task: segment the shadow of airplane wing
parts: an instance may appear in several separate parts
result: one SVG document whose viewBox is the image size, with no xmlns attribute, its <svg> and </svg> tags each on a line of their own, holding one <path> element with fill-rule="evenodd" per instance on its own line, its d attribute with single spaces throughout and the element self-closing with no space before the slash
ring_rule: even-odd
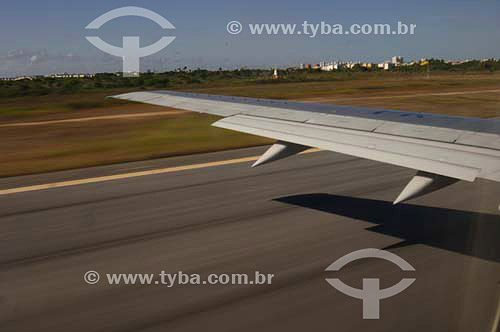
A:
<svg viewBox="0 0 500 332">
<path fill-rule="evenodd" d="M 402 246 L 419 243 L 495 262 L 500 262 L 500 216 L 489 214 L 407 204 L 403 204 L 395 206 L 390 202 L 361 198 L 324 194 L 306 194 L 279 198 L 274 201 L 317 210 L 358 220 L 361 220 L 377 224 L 367 229 L 371 231 L 400 238 L 402 238 Z"/>
</svg>

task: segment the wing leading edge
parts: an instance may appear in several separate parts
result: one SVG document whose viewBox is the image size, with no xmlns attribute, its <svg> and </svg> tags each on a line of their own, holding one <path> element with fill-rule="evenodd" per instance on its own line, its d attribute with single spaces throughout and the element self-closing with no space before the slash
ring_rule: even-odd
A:
<svg viewBox="0 0 500 332">
<path fill-rule="evenodd" d="M 396 204 L 442 188 L 461 180 L 472 182 L 479 178 L 500 182 L 500 121 L 494 120 L 446 116 L 384 110 L 375 110 L 342 106 L 299 103 L 295 102 L 194 94 L 165 91 L 157 92 L 142 92 L 120 95 L 113 98 L 123 99 L 221 116 L 222 120 L 216 122 L 213 126 L 271 138 L 278 141 L 254 166 L 281 159 L 300 152 L 309 147 L 317 148 L 414 169 L 419 171 L 395 201 Z"/>
</svg>

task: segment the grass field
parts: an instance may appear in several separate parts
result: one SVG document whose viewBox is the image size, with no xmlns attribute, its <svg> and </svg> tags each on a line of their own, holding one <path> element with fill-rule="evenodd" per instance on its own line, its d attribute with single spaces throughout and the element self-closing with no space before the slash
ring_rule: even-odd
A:
<svg viewBox="0 0 500 332">
<path fill-rule="evenodd" d="M 33 126 L 0 127 L 0 152 L 3 161 L 0 165 L 0 176 L 10 176 L 113 163 L 258 145 L 270 143 L 268 139 L 251 136 L 215 128 L 209 125 L 218 119 L 211 116 L 189 113 L 165 115 L 149 118 L 118 119 Z M 500 89 L 500 75 L 492 73 L 459 75 L 455 74 L 434 74 L 429 78 L 425 74 L 377 73 L 359 73 L 348 77 L 343 75 L 335 79 L 296 83 L 272 82 L 268 83 L 236 82 L 226 85 L 219 83 L 208 86 L 197 84 L 181 87 L 186 91 L 265 98 L 292 99 L 326 103 L 481 117 L 500 117 L 500 92 L 484 92 L 469 94 L 432 95 L 438 93 L 493 90 Z M 0 124 L 67 119 L 160 111 L 166 108 L 109 99 L 105 96 L 131 91 L 125 90 L 92 91 L 67 95 L 53 95 L 18 98 L 7 98 L 0 100 Z"/>
<path fill-rule="evenodd" d="M 380 73 L 358 73 L 349 78 L 343 77 L 337 80 L 312 82 L 255 84 L 251 85 L 235 85 L 212 87 L 195 87 L 189 90 L 200 92 L 252 97 L 280 99 L 301 99 L 319 97 L 359 97 L 405 93 L 456 91 L 500 87 L 500 73 L 482 73 L 461 75 L 445 73 L 428 76 L 424 74 Z"/>
<path fill-rule="evenodd" d="M 189 114 L 152 120 L 148 119 L 98 121 L 60 125 L 6 128 L 2 129 L 2 140 L 0 140 L 0 152 L 4 161 L 0 167 L 0 171 L 3 176 L 31 173 L 115 163 L 130 160 L 139 160 L 203 152 L 264 144 L 270 140 L 218 129 L 209 125 L 218 119 L 212 116 L 193 114 Z"/>
</svg>

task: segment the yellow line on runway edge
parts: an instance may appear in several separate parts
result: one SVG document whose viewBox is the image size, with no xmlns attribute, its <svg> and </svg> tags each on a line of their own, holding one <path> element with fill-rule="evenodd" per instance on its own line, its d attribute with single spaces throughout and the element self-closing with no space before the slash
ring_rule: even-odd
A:
<svg viewBox="0 0 500 332">
<path fill-rule="evenodd" d="M 249 162 L 258 160 L 261 156 L 255 156 L 251 157 L 205 163 L 174 167 L 137 172 L 121 174 L 99 177 L 84 179 L 59 182 L 10 189 L 0 190 L 0 195 L 4 195 L 27 192 L 44 190 L 58 188 L 104 182 L 153 175 L 177 172 L 182 171 L 198 169 L 234 164 Z M 316 149 L 312 149 L 301 153 L 301 154 L 317 152 L 320 150 Z"/>
</svg>

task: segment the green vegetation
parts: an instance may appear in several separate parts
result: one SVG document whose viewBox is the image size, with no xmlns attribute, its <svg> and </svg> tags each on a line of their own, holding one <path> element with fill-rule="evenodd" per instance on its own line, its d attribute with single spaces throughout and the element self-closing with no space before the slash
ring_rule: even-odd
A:
<svg viewBox="0 0 500 332">
<path fill-rule="evenodd" d="M 426 73 L 414 72 L 322 72 L 290 71 L 277 80 L 270 79 L 271 71 L 238 71 L 236 72 L 209 72 L 206 77 L 197 72 L 189 72 L 154 74 L 146 74 L 142 77 L 129 79 L 107 74 L 100 78 L 101 82 L 106 82 L 106 88 L 98 88 L 93 85 L 98 79 L 81 79 L 80 90 L 71 92 L 63 88 L 63 83 L 69 80 L 40 79 L 42 80 L 15 82 L 0 82 L 11 87 L 33 84 L 33 90 L 25 90 L 26 96 L 17 96 L 14 87 L 10 92 L 0 89 L 0 94 L 13 95 L 9 97 L 0 97 L 0 123 L 24 121 L 39 121 L 68 118 L 116 114 L 123 113 L 127 108 L 131 111 L 145 111 L 160 110 L 150 105 L 137 104 L 126 101 L 106 98 L 107 96 L 134 91 L 152 89 L 168 89 L 261 98 L 286 99 L 298 99 L 320 97 L 349 97 L 404 93 L 456 91 L 462 89 L 488 89 L 500 81 L 499 73 L 483 72 L 433 72 L 430 76 Z M 153 82 L 155 77 L 162 77 L 163 75 L 176 77 L 175 84 L 155 88 L 145 86 L 129 87 L 142 81 Z M 36 85 L 44 82 L 55 85 L 48 95 L 36 95 Z M 198 75 L 206 78 L 202 83 L 189 83 Z M 122 85 L 125 80 L 127 87 L 115 87 Z M 415 104 L 415 109 L 420 105 Z"/>
<path fill-rule="evenodd" d="M 125 78 L 118 74 L 98 74 L 93 78 L 68 79 L 38 78 L 33 80 L 11 81 L 0 81 L 0 98 L 6 98 L 32 96 L 43 96 L 52 94 L 67 95 L 96 91 L 112 90 L 142 89 L 146 90 L 157 89 L 185 89 L 207 86 L 211 87 L 237 85 L 250 85 L 254 84 L 265 85 L 281 83 L 316 82 L 324 82 L 347 81 L 360 78 L 360 73 L 373 72 L 382 76 L 394 74 L 426 73 L 430 71 L 436 74 L 449 72 L 459 74 L 500 71 L 500 61 L 493 60 L 483 61 L 470 61 L 465 63 L 453 65 L 442 60 L 430 59 L 428 65 L 417 64 L 393 68 L 387 72 L 374 66 L 371 70 L 358 65 L 351 69 L 344 69 L 333 72 L 324 72 L 310 69 L 306 70 L 290 69 L 282 72 L 282 78 L 278 80 L 271 79 L 272 70 L 244 69 L 228 71 L 221 70 L 213 71 L 199 69 L 191 71 L 186 69 L 161 73 L 145 73 L 136 78 Z"/>
<path fill-rule="evenodd" d="M 9 162 L 0 163 L 0 177 L 35 173 L 116 163 L 134 160 L 140 160 L 254 146 L 272 143 L 267 139 L 221 129 L 210 126 L 218 118 L 211 116 L 190 113 L 166 118 L 102 121 L 57 125 L 26 127 L 7 127 L 1 129 L 0 152 L 3 159 Z"/>
<path fill-rule="evenodd" d="M 106 91 L 93 91 L 77 92 L 70 94 L 63 94 L 51 93 L 47 95 L 40 96 L 8 97 L 0 97 L 0 122 L 8 122 L 25 120 L 26 119 L 35 120 L 39 118 L 49 117 L 53 115 L 60 117 L 66 117 L 77 116 L 81 113 L 87 113 L 90 111 L 107 110 L 108 112 L 112 109 L 118 107 L 122 107 L 130 104 L 130 102 L 106 98 L 108 96 L 113 94 L 122 92 L 122 90 L 115 91 L 113 90 Z"/>
<path fill-rule="evenodd" d="M 399 67 L 392 70 L 398 70 L 404 72 L 416 72 L 437 71 L 462 72 L 479 72 L 483 71 L 492 72 L 500 70 L 500 61 L 492 59 L 491 60 L 483 61 L 474 60 L 458 64 L 452 64 L 443 60 L 435 59 L 430 59 L 428 65 L 423 66 L 419 64 L 415 64 L 411 66 L 405 66 Z"/>
<path fill-rule="evenodd" d="M 218 82 L 225 84 L 232 82 L 236 82 L 255 81 L 271 75 L 271 71 L 261 70 L 246 70 L 227 71 L 209 71 L 205 70 L 185 71 L 180 71 L 160 73 L 145 73 L 136 78 L 127 78 L 117 74 L 98 74 L 93 78 L 64 79 L 52 78 L 37 78 L 33 80 L 9 81 L 0 81 L 0 98 L 34 96 L 43 96 L 52 94 L 63 95 L 68 95 L 96 91 L 123 89 L 153 89 L 178 88 L 184 86 L 190 86 L 198 84 L 214 84 Z"/>
</svg>

